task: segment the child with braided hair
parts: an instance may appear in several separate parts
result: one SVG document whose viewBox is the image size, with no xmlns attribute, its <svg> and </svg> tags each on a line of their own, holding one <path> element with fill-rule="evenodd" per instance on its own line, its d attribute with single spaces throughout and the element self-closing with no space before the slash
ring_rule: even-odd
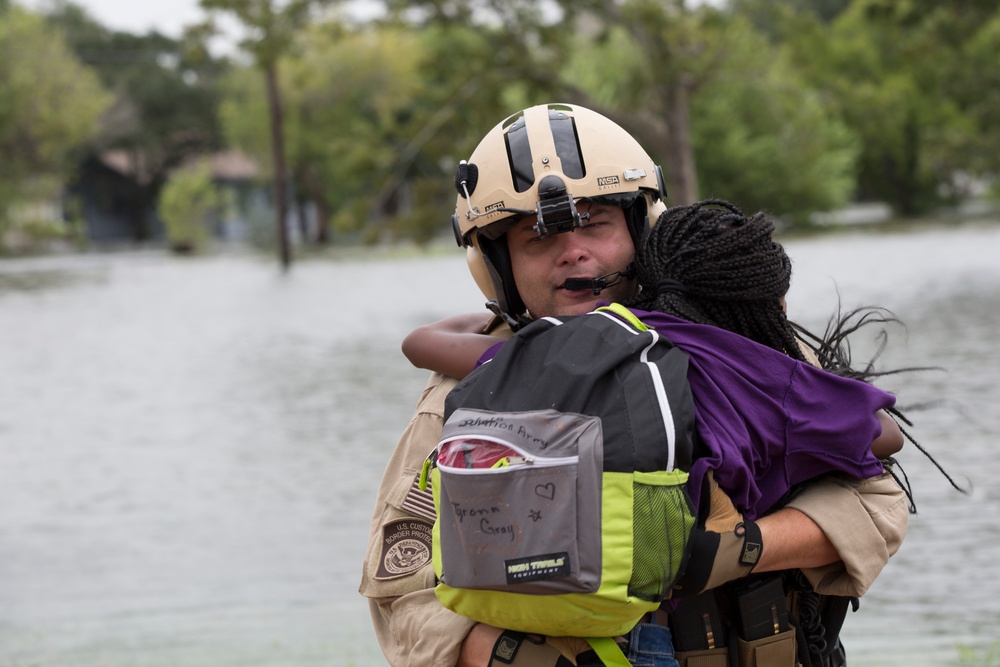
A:
<svg viewBox="0 0 1000 667">
<path fill-rule="evenodd" d="M 727 330 L 809 365 L 802 370 L 821 367 L 834 374 L 866 382 L 879 374 L 871 370 L 853 370 L 844 338 L 857 328 L 847 325 L 861 310 L 846 314 L 825 340 L 787 320 L 785 297 L 790 286 L 791 262 L 783 247 L 773 239 L 774 224 L 761 212 L 747 218 L 737 207 L 723 200 L 708 200 L 690 206 L 670 208 L 642 240 L 637 252 L 636 266 L 641 292 L 627 305 L 650 312 L 645 321 L 691 354 L 690 344 L 699 344 L 697 337 L 685 346 L 676 331 L 673 338 L 667 330 L 684 326 L 666 316 L 673 316 L 687 322 Z M 706 469 L 714 470 L 716 479 L 738 507 L 754 503 L 753 498 L 741 494 L 739 477 L 731 477 L 720 457 L 720 449 L 711 447 L 692 463 L 692 479 L 700 479 Z M 896 411 L 890 403 L 874 412 L 882 431 L 870 445 L 875 456 L 884 461 L 899 451 L 903 443 L 902 431 L 887 411 Z M 842 419 L 844 414 L 832 405 L 822 406 L 810 418 Z M 875 309 L 861 317 L 862 323 L 888 322 Z M 772 499 L 748 512 L 751 517 L 769 509 Z M 690 373 L 708 372 L 709 365 L 693 363 Z M 734 432 L 716 428 L 714 435 L 725 439 Z M 820 343 L 815 350 L 805 345 L 802 336 Z M 804 395 L 822 396 L 822 389 L 813 388 Z M 798 396 L 807 391 L 802 383 L 794 390 Z M 736 339 L 728 338 L 725 344 L 732 345 Z M 792 417 L 810 417 L 807 412 Z"/>
<path fill-rule="evenodd" d="M 702 481 L 709 469 L 740 512 L 750 519 L 760 516 L 797 483 L 836 469 L 863 479 L 884 472 L 878 460 L 888 459 L 902 447 L 903 437 L 898 425 L 887 413 L 895 398 L 867 384 L 838 377 L 835 373 L 863 381 L 875 374 L 850 370 L 839 340 L 820 347 L 819 357 L 796 336 L 797 328 L 786 318 L 784 298 L 790 284 L 791 262 L 781 245 L 773 240 L 774 225 L 762 212 L 748 218 L 739 209 L 723 200 L 710 200 L 666 210 L 642 240 L 634 261 L 641 292 L 627 304 L 643 323 L 663 335 L 691 357 L 689 373 L 702 447 L 691 467 L 691 496 L 698 503 Z M 403 341 L 403 352 L 414 365 L 462 378 L 495 353 L 504 340 L 479 333 L 486 321 L 480 315 L 462 315 L 418 328 Z M 746 425 L 745 414 L 767 415 L 766 428 L 785 437 L 781 443 L 764 434 L 760 424 Z M 733 385 L 757 384 L 753 391 L 731 396 Z M 784 456 L 799 456 L 797 471 L 788 472 Z M 861 405 L 869 406 L 867 414 L 849 414 L 848 409 Z M 770 379 L 794 377 L 794 381 L 772 383 Z M 796 447 L 808 441 L 807 454 Z M 859 448 L 859 438 L 866 440 L 863 453 Z"/>
</svg>

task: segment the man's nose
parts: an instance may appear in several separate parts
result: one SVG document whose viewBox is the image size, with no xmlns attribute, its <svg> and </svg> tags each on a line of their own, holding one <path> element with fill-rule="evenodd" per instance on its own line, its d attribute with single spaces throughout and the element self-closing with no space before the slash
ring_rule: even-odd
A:
<svg viewBox="0 0 1000 667">
<path fill-rule="evenodd" d="M 591 251 L 587 242 L 583 235 L 571 231 L 558 234 L 555 238 L 556 258 L 558 263 L 562 265 L 576 263 L 584 260 L 590 257 Z"/>
</svg>

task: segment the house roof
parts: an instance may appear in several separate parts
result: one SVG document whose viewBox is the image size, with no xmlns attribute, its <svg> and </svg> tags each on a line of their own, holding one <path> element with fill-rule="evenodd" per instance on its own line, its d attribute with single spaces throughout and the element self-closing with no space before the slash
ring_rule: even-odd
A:
<svg viewBox="0 0 1000 667">
<path fill-rule="evenodd" d="M 248 155 L 237 150 L 224 150 L 207 156 L 213 178 L 225 180 L 255 180 L 261 176 L 261 169 L 259 163 Z M 125 150 L 110 150 L 101 153 L 100 160 L 108 167 L 121 174 L 145 183 L 149 180 L 148 170 L 141 156 Z M 193 156 L 180 168 L 189 167 L 207 158 L 206 156 Z"/>
</svg>

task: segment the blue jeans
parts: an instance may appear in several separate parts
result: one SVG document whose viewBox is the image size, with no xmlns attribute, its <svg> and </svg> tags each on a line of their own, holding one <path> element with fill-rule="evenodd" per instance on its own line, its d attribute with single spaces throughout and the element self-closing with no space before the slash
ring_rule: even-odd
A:
<svg viewBox="0 0 1000 667">
<path fill-rule="evenodd" d="M 662 625 L 639 623 L 627 634 L 628 646 L 625 652 L 627 658 L 633 667 L 680 667 L 674 655 L 671 633 L 668 627 Z"/>
</svg>

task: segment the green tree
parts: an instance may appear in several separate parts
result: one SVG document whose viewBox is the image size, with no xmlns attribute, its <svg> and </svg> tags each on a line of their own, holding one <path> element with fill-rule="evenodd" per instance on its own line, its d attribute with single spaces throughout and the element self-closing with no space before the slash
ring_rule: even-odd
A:
<svg viewBox="0 0 1000 667">
<path fill-rule="evenodd" d="M 756 29 L 772 39 L 779 38 L 783 30 L 786 16 L 790 13 L 807 15 L 818 19 L 825 24 L 832 22 L 850 6 L 852 0 L 729 0 L 728 7 L 732 12 L 749 18 Z"/>
<path fill-rule="evenodd" d="M 222 196 L 212 181 L 210 166 L 206 161 L 174 172 L 162 190 L 159 201 L 158 209 L 165 226 L 168 243 L 174 252 L 184 254 L 200 251 L 208 240 L 212 225 L 220 211 L 223 201 Z"/>
<path fill-rule="evenodd" d="M 996 101 L 1000 95 L 994 72 L 998 42 L 996 4 L 986 2 L 857 0 L 826 29 L 802 15 L 789 15 L 782 41 L 811 85 L 821 90 L 830 109 L 841 116 L 859 138 L 861 150 L 857 168 L 858 196 L 890 202 L 897 213 L 907 216 L 919 215 L 951 195 L 961 195 L 961 179 L 970 170 L 982 174 L 996 171 L 1000 132 L 996 113 L 986 100 Z"/>
<path fill-rule="evenodd" d="M 731 200 L 748 210 L 766 209 L 800 223 L 811 211 L 837 207 L 848 201 L 853 191 L 853 167 L 858 148 L 852 134 L 835 114 L 830 114 L 816 90 L 810 88 L 780 48 L 755 31 L 744 17 L 715 15 L 701 18 L 698 42 L 707 46 L 701 57 L 693 52 L 683 66 L 697 82 L 688 101 L 692 165 L 696 165 L 698 189 L 687 197 L 715 196 Z M 662 74 L 652 68 L 645 42 L 638 42 L 629 28 L 616 26 L 593 48 L 576 53 L 564 75 L 580 83 L 602 105 L 637 109 L 649 104 L 647 91 L 656 90 Z M 668 187 L 668 202 L 678 205 L 683 199 Z M 676 167 L 668 158 L 663 164 L 669 175 Z"/>
<path fill-rule="evenodd" d="M 282 6 L 277 0 L 201 0 L 201 5 L 205 10 L 230 14 L 239 20 L 248 35 L 241 43 L 241 47 L 252 56 L 255 64 L 264 75 L 269 113 L 277 233 L 280 259 L 283 268 L 287 269 L 292 261 L 286 221 L 288 205 L 284 113 L 278 70 L 279 60 L 292 49 L 294 40 L 317 11 L 335 0 L 290 0 Z"/>
<path fill-rule="evenodd" d="M 58 0 L 47 15 L 48 21 L 63 31 L 78 58 L 98 74 L 104 86 L 115 95 L 114 103 L 102 119 L 100 136 L 92 148 L 97 155 L 114 150 L 125 156 L 129 175 L 141 188 L 142 196 L 135 209 L 129 212 L 135 239 L 148 239 L 152 230 L 147 214 L 153 208 L 160 191 L 170 172 L 193 157 L 216 150 L 222 145 L 216 115 L 218 95 L 215 82 L 225 67 L 224 62 L 210 56 L 203 40 L 194 34 L 176 40 L 155 32 L 139 35 L 107 29 L 96 21 L 81 7 L 65 0 Z"/>
<path fill-rule="evenodd" d="M 614 30 L 616 26 L 625 31 L 642 58 L 640 66 L 630 65 L 627 77 L 629 88 L 618 91 L 618 100 L 627 104 L 626 108 L 641 109 L 634 116 L 636 122 L 622 123 L 650 149 L 657 153 L 664 165 L 669 196 L 672 204 L 689 204 L 701 198 L 692 129 L 692 103 L 703 87 L 715 78 L 729 51 L 727 23 L 723 14 L 711 6 L 692 8 L 683 0 L 629 0 L 619 3 L 614 0 L 599 3 L 606 29 Z"/>
<path fill-rule="evenodd" d="M 705 87 L 692 105 L 694 141 L 701 185 L 705 196 L 717 196 L 734 202 L 747 211 L 767 210 L 781 216 L 794 225 L 807 224 L 811 212 L 840 208 L 851 201 L 855 190 L 855 169 L 859 148 L 856 136 L 838 116 L 830 112 L 818 92 L 808 86 L 787 60 L 774 56 L 759 64 L 760 70 L 755 77 L 741 76 L 750 60 L 769 50 L 761 43 L 759 50 L 747 52 L 737 71 L 720 77 Z"/>
<path fill-rule="evenodd" d="M 898 3 L 868 0 L 860 4 L 870 21 L 877 26 L 888 24 L 905 33 L 908 45 L 902 56 L 912 69 L 914 81 L 925 101 L 934 102 L 928 119 L 918 136 L 922 144 L 922 159 L 926 167 L 936 178 L 938 189 L 946 198 L 964 195 L 963 181 L 968 174 L 995 177 L 1000 170 L 1000 112 L 996 106 L 1000 99 L 1000 80 L 996 75 L 997 55 L 1000 51 L 1000 5 L 991 0 L 910 0 Z"/>
<path fill-rule="evenodd" d="M 338 211 L 337 229 L 354 229 L 361 223 L 396 213 L 399 187 L 383 187 L 397 160 L 413 98 L 418 96 L 421 79 L 418 67 L 423 60 L 422 45 L 416 32 L 396 29 L 349 31 L 332 22 L 316 26 L 303 39 L 301 51 L 288 61 L 290 124 L 291 151 L 297 185 L 318 206 L 323 230 L 327 228 L 333 211 Z"/>
<path fill-rule="evenodd" d="M 490 43 L 499 69 L 524 83 L 525 97 L 532 101 L 549 101 L 556 98 L 589 106 L 625 126 L 664 165 L 670 202 L 677 204 L 694 202 L 700 194 L 691 109 L 697 95 L 720 74 L 725 64 L 734 62 L 741 31 L 749 29 L 745 22 L 734 23 L 725 12 L 706 5 L 691 7 L 683 0 L 562 0 L 557 4 L 562 13 L 556 16 L 539 11 L 539 4 L 517 0 L 464 0 L 424 0 L 418 4 L 426 9 L 426 19 L 448 27 L 460 23 L 477 32 L 480 40 Z"/>
<path fill-rule="evenodd" d="M 1000 172 L 1000 81 L 996 74 L 997 55 L 1000 51 L 1000 11 L 996 11 L 993 16 L 979 23 L 974 33 L 962 43 L 961 60 L 965 66 L 959 67 L 951 79 L 957 102 L 965 112 L 971 124 L 963 144 L 969 158 L 964 166 L 980 177 L 988 175 L 993 178 L 994 188 L 1000 188 L 1000 181 L 997 177 Z"/>
<path fill-rule="evenodd" d="M 262 171 L 270 177 L 273 172 L 271 142 L 268 133 L 268 111 L 265 81 L 255 67 L 233 66 L 221 79 L 219 85 L 220 92 L 219 115 L 220 128 L 226 145 L 236 148 L 250 156 L 260 164 Z"/>
<path fill-rule="evenodd" d="M 57 195 L 71 169 L 73 152 L 95 135 L 99 117 L 110 101 L 95 75 L 80 63 L 67 46 L 62 32 L 46 24 L 42 17 L 13 5 L 0 12 L 0 162 L 0 234 L 6 222 L 10 205 L 19 200 L 45 200 Z"/>
<path fill-rule="evenodd" d="M 497 122 L 499 113 L 524 106 L 523 89 L 499 84 L 503 76 L 493 66 L 495 54 L 479 34 L 463 26 L 430 26 L 419 31 L 407 24 L 370 25 L 355 29 L 335 20 L 316 24 L 304 31 L 295 49 L 279 62 L 286 112 L 288 164 L 298 191 L 318 206 L 321 233 L 328 226 L 338 233 L 359 234 L 368 242 L 402 236 L 424 241 L 441 231 L 456 194 L 450 183 L 456 163 L 473 149 L 484 126 Z M 229 79 L 221 116 L 228 141 L 268 162 L 267 122 L 262 83 L 248 71 L 235 71 Z"/>
<path fill-rule="evenodd" d="M 358 157 L 368 152 L 371 178 L 372 187 L 355 189 L 358 204 L 367 193 L 372 199 L 364 215 L 354 217 L 354 224 L 365 224 L 368 238 L 407 236 L 425 242 L 445 227 L 456 196 L 452 178 L 459 160 L 469 155 L 480 138 L 483 128 L 496 123 L 505 112 L 523 107 L 530 87 L 511 77 L 507 65 L 496 60 L 492 37 L 482 41 L 480 33 L 463 26 L 430 25 L 418 31 L 408 26 L 384 27 L 368 37 L 383 56 L 368 55 L 370 60 L 383 63 L 381 83 L 390 83 L 383 77 L 395 76 L 398 95 L 379 93 L 377 87 L 356 87 L 354 105 L 367 111 L 359 121 L 369 129 Z M 390 67 L 394 42 L 400 43 L 409 63 Z M 343 215 L 337 217 L 341 229 L 351 223 Z"/>
</svg>

